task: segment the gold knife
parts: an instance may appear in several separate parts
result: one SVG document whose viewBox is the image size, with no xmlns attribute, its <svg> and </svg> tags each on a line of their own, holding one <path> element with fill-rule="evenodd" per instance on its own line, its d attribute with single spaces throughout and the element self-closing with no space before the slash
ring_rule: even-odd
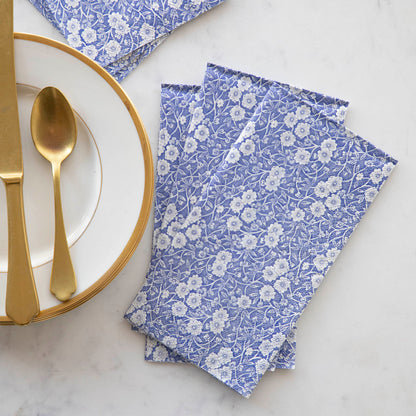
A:
<svg viewBox="0 0 416 416">
<path fill-rule="evenodd" d="M 0 177 L 4 182 L 6 190 L 8 222 L 8 265 L 6 299 L 6 314 L 17 324 L 23 325 L 30 323 L 39 312 L 39 303 L 35 285 L 28 247 L 24 214 L 22 189 L 23 181 L 23 164 L 18 112 L 14 62 L 13 13 L 13 0 L 0 0 Z"/>
</svg>

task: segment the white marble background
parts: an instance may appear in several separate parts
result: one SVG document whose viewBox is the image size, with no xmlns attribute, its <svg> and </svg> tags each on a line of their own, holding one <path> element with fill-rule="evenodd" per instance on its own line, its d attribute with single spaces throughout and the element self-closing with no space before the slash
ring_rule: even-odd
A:
<svg viewBox="0 0 416 416">
<path fill-rule="evenodd" d="M 179 29 L 135 70 L 122 84 L 141 114 L 151 140 L 152 150 L 156 150 L 159 107 L 159 87 L 162 82 L 181 83 L 201 83 L 205 64 L 209 61 L 348 99 L 351 103 L 346 125 L 399 159 L 399 165 L 328 275 L 316 296 L 299 322 L 297 369 L 267 374 L 248 401 L 202 371 L 190 365 L 166 365 L 146 363 L 143 359 L 144 339 L 131 330 L 121 316 L 144 279 L 151 248 L 151 221 L 134 256 L 119 276 L 96 297 L 79 308 L 55 319 L 26 327 L 0 327 L 0 415 L 38 416 L 189 415 L 349 415 L 414 415 L 416 411 L 416 121 L 416 6 L 415 0 L 297 0 L 227 0 L 223 5 Z M 26 0 L 15 0 L 15 30 L 43 35 L 59 40 L 63 39 Z"/>
</svg>

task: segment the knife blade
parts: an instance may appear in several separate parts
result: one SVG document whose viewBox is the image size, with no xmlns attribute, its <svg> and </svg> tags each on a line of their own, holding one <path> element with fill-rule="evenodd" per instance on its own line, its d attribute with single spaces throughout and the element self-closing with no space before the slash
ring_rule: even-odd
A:
<svg viewBox="0 0 416 416">
<path fill-rule="evenodd" d="M 8 225 L 8 265 L 6 299 L 6 314 L 17 324 L 24 325 L 30 323 L 39 312 L 39 303 L 32 270 L 27 239 L 24 213 L 22 188 L 23 184 L 23 166 L 22 149 L 19 124 L 15 75 L 14 60 L 13 15 L 13 0 L 0 0 L 0 177 L 5 184 L 7 205 Z"/>
</svg>

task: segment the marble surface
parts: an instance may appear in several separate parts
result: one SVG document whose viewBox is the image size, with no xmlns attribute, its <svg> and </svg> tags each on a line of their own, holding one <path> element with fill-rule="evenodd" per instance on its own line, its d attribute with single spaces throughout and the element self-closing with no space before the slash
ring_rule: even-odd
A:
<svg viewBox="0 0 416 416">
<path fill-rule="evenodd" d="M 117 278 L 97 296 L 79 308 L 55 319 L 25 327 L 0 327 L 0 414 L 25 416 L 108 415 L 303 415 L 414 415 L 416 407 L 416 276 L 416 191 L 413 186 L 416 178 L 416 25 L 416 5 L 414 0 L 317 1 L 227 0 L 223 5 L 180 28 L 123 81 L 123 86 L 141 114 L 155 154 L 157 141 L 160 83 L 201 83 L 205 63 L 209 61 L 348 99 L 351 103 L 346 125 L 398 159 L 399 165 L 338 259 L 299 323 L 296 369 L 267 374 L 249 400 L 245 399 L 192 365 L 147 364 L 143 359 L 144 338 L 133 332 L 121 316 L 143 281 L 151 252 L 151 220 L 134 256 Z M 15 30 L 47 36 L 59 40 L 63 39 L 26 0 L 15 0 Z"/>
</svg>

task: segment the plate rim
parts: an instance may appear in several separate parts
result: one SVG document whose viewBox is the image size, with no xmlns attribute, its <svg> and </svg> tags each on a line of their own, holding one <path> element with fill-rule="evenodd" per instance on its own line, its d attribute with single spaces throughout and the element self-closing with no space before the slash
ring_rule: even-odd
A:
<svg viewBox="0 0 416 416">
<path fill-rule="evenodd" d="M 121 253 L 115 261 L 109 268 L 97 281 L 82 292 L 67 301 L 52 307 L 42 310 L 37 317 L 34 318 L 32 322 L 38 322 L 53 318 L 76 308 L 92 298 L 108 285 L 121 271 L 130 259 L 135 251 L 144 233 L 149 219 L 152 206 L 154 176 L 153 159 L 149 139 L 141 119 L 133 103 L 118 82 L 103 68 L 98 64 L 77 50 L 61 42 L 42 36 L 33 34 L 18 32 L 14 32 L 14 39 L 30 41 L 40 43 L 58 49 L 71 55 L 86 64 L 105 80 L 119 97 L 129 113 L 137 131 L 142 149 L 144 165 L 144 187 L 143 198 L 139 215 L 138 220 L 129 239 Z M 0 325 L 12 325 L 15 323 L 11 319 L 6 316 L 0 316 Z"/>
</svg>

